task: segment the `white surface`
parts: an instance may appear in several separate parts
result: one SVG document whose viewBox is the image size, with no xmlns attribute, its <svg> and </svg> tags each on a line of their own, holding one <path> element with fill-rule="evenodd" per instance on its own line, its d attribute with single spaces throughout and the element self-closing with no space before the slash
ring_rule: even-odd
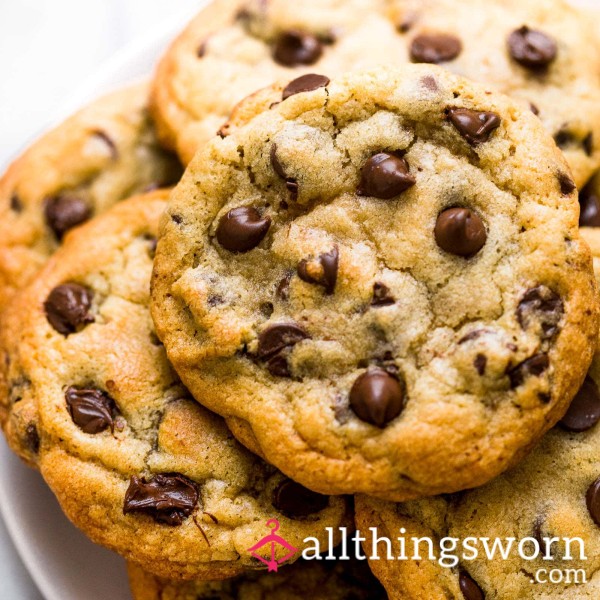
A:
<svg viewBox="0 0 600 600">
<path fill-rule="evenodd" d="M 109 89 L 150 72 L 155 59 L 189 14 L 202 4 L 203 0 L 20 0 L 0 0 L 0 166 L 43 128 L 65 113 Z M 91 543 L 69 523 L 60 510 L 55 499 L 38 474 L 23 466 L 10 452 L 2 438 L 0 443 L 0 509 L 14 542 L 14 547 L 1 520 L 0 523 L 0 600 L 43 600 L 15 553 L 15 546 L 46 600 L 130 600 L 123 562 L 118 556 Z M 130 40 L 142 37 L 140 41 L 116 55 L 98 71 L 98 64 Z M 578 0 L 582 4 L 600 9 L 600 0 Z M 160 23 L 160 34 L 151 32 Z"/>
</svg>

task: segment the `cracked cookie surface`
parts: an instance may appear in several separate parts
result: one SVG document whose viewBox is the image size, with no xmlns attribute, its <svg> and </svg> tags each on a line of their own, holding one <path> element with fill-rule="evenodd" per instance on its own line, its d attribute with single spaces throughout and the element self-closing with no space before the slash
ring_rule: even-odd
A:
<svg viewBox="0 0 600 600">
<path fill-rule="evenodd" d="M 429 537 L 435 542 L 435 555 L 440 556 L 440 538 L 457 538 L 461 543 L 466 537 L 496 539 L 516 538 L 515 546 L 526 537 L 525 555 L 533 556 L 536 542 L 541 554 L 533 560 L 521 559 L 514 548 L 508 560 L 489 561 L 482 556 L 474 561 L 464 561 L 450 569 L 426 558 L 422 562 L 386 560 L 371 561 L 371 568 L 386 588 L 391 600 L 419 600 L 425 596 L 432 600 L 555 600 L 591 600 L 600 597 L 600 424 L 600 391 L 600 354 L 596 354 L 586 380 L 561 423 L 548 433 L 528 458 L 515 468 L 483 487 L 454 495 L 396 505 L 361 496 L 356 498 L 356 526 L 365 532 L 371 527 L 377 527 L 379 536 L 395 539 L 404 527 L 404 538 Z M 594 250 L 594 258 L 600 258 L 600 230 L 588 229 L 582 232 Z M 562 572 L 564 581 L 555 583 L 533 583 L 539 569 L 547 570 L 537 575 L 548 581 L 552 569 Z M 565 538 L 582 540 L 586 559 L 582 559 L 578 542 L 572 541 L 571 560 L 566 559 L 567 546 Z M 366 555 L 373 551 L 370 541 L 365 548 Z M 480 541 L 479 551 L 484 554 Z"/>
<path fill-rule="evenodd" d="M 578 185 L 582 185 L 600 163 L 600 49 L 589 17 L 560 0 L 461 0 L 300 0 L 292 5 L 286 0 L 218 1 L 202 11 L 173 44 L 159 65 L 153 89 L 153 109 L 163 141 L 176 151 L 187 165 L 196 151 L 217 132 L 237 102 L 257 89 L 281 79 L 290 80 L 304 73 L 319 73 L 333 78 L 351 69 L 362 69 L 381 64 L 395 66 L 408 62 L 435 62 L 458 74 L 484 83 L 517 98 L 524 106 L 535 111 L 565 153 Z"/>
<path fill-rule="evenodd" d="M 0 311 L 4 308 L 16 292 L 29 283 L 72 228 L 107 210 L 118 201 L 150 188 L 171 185 L 177 182 L 181 173 L 181 168 L 176 158 L 159 146 L 147 108 L 149 86 L 140 84 L 116 92 L 94 102 L 44 135 L 11 164 L 0 180 Z"/>
<path fill-rule="evenodd" d="M 253 97 L 229 136 L 212 140 L 196 157 L 173 194 L 162 224 L 153 280 L 153 317 L 173 365 L 198 401 L 227 418 L 231 429 L 244 444 L 305 486 L 322 493 L 366 493 L 397 501 L 481 485 L 521 459 L 541 435 L 560 419 L 585 376 L 596 342 L 598 305 L 589 249 L 579 240 L 577 196 L 566 163 L 536 117 L 508 99 L 433 66 L 415 65 L 396 70 L 377 69 L 330 80 L 294 81 L 282 91 L 277 87 Z"/>
<path fill-rule="evenodd" d="M 247 573 L 237 578 L 219 582 L 187 582 L 162 580 L 147 573 L 132 563 L 127 564 L 133 600 L 305 600 L 309 598 L 316 600 L 387 600 L 387 595 L 370 571 L 366 563 L 353 560 L 349 561 L 338 561 L 334 563 L 322 561 L 299 561 L 290 566 L 284 567 L 277 573 Z"/>
<path fill-rule="evenodd" d="M 3 338 L 6 392 L 10 404 L 3 406 L 5 432 L 11 447 L 41 473 L 54 492 L 67 516 L 95 542 L 105 545 L 161 577 L 217 579 L 264 567 L 247 550 L 268 534 L 267 520 L 279 519 L 281 535 L 299 549 L 305 537 L 315 536 L 327 544 L 326 528 L 346 524 L 346 499 L 323 497 L 295 484 L 237 443 L 222 420 L 192 400 L 167 361 L 165 351 L 155 335 L 148 306 L 151 270 L 159 217 L 166 205 L 167 192 L 157 192 L 124 202 L 71 234 L 31 285 L 16 297 L 7 315 Z"/>
</svg>

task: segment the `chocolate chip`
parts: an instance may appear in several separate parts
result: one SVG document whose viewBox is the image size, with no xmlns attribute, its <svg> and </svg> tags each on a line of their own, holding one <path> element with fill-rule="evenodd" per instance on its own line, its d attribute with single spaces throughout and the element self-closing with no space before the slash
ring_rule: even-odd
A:
<svg viewBox="0 0 600 600">
<path fill-rule="evenodd" d="M 448 109 L 447 114 L 450 121 L 458 131 L 462 137 L 466 139 L 468 143 L 474 146 L 487 142 L 492 132 L 499 127 L 501 123 L 501 119 L 498 114 L 491 112 L 483 112 L 462 108 Z"/>
<path fill-rule="evenodd" d="M 579 225 L 582 227 L 600 227 L 600 198 L 596 191 L 595 181 L 591 180 L 579 193 L 580 213 Z"/>
<path fill-rule="evenodd" d="M 87 434 L 96 434 L 104 431 L 109 427 L 114 432 L 114 416 L 116 413 L 116 406 L 113 399 L 105 392 L 101 390 L 93 388 L 89 389 L 82 389 L 71 386 L 67 390 L 65 394 L 66 403 L 70 414 L 74 423 Z"/>
<path fill-rule="evenodd" d="M 477 354 L 476 358 L 475 358 L 473 363 L 475 368 L 480 376 L 482 376 L 485 374 L 487 363 L 487 357 L 482 354 Z"/>
<path fill-rule="evenodd" d="M 44 308 L 47 319 L 50 324 L 58 333 L 67 336 L 78 331 L 82 326 L 94 322 L 94 317 L 90 314 L 90 310 L 93 299 L 93 292 L 87 288 L 78 284 L 72 283 L 68 283 L 58 286 L 53 289 L 44 303 Z"/>
<path fill-rule="evenodd" d="M 465 600 L 484 600 L 485 597 L 483 592 L 479 586 L 466 571 L 461 569 L 459 573 L 459 587 Z"/>
<path fill-rule="evenodd" d="M 283 90 L 282 99 L 285 100 L 294 95 L 301 93 L 313 91 L 326 86 L 330 83 L 330 79 L 328 77 L 316 74 L 306 74 L 290 82 Z"/>
<path fill-rule="evenodd" d="M 136 476 L 132 476 L 125 496 L 123 512 L 127 514 L 137 512 L 148 514 L 157 522 L 173 526 L 181 525 L 184 520 L 191 515 L 198 502 L 199 496 L 196 484 L 180 474 L 157 474 L 148 480 Z"/>
<path fill-rule="evenodd" d="M 27 425 L 25 432 L 25 442 L 27 447 L 33 454 L 37 454 L 39 451 L 40 443 L 40 439 L 38 431 L 36 425 L 32 423 Z"/>
<path fill-rule="evenodd" d="M 410 56 L 412 61 L 416 63 L 430 63 L 437 64 L 450 61 L 456 58 L 460 53 L 462 49 L 462 43 L 458 37 L 448 34 L 440 33 L 438 34 L 422 34 L 415 37 L 412 42 L 410 48 Z"/>
<path fill-rule="evenodd" d="M 216 233 L 219 244 L 224 248 L 229 251 L 242 253 L 247 252 L 257 247 L 266 235 L 271 225 L 271 220 L 268 216 L 263 218 L 258 211 L 252 207 L 239 207 L 231 210 L 221 218 Z"/>
<path fill-rule="evenodd" d="M 273 57 L 275 61 L 284 66 L 291 67 L 302 65 L 312 65 L 321 57 L 323 50 L 322 44 L 317 37 L 309 33 L 297 30 L 291 30 L 281 34 L 275 44 L 273 51 Z"/>
<path fill-rule="evenodd" d="M 555 142 L 559 148 L 563 149 L 570 145 L 575 144 L 577 140 L 573 133 L 568 130 L 562 129 L 554 135 Z"/>
<path fill-rule="evenodd" d="M 594 380 L 587 375 L 582 386 L 572 402 L 566 414 L 560 422 L 560 425 L 566 430 L 574 432 L 583 432 L 588 430 L 595 426 L 600 419 L 600 392 L 598 387 Z"/>
<path fill-rule="evenodd" d="M 538 107 L 535 104 L 531 103 L 530 104 L 530 109 L 533 114 L 537 116 L 539 116 L 540 112 Z"/>
<path fill-rule="evenodd" d="M 410 173 L 408 162 L 403 158 L 393 153 L 381 152 L 368 159 L 362 168 L 361 182 L 357 191 L 359 195 L 368 196 L 383 199 L 390 199 L 400 194 L 417 183 L 415 177 Z"/>
<path fill-rule="evenodd" d="M 438 217 L 434 231 L 436 242 L 440 248 L 451 254 L 467 258 L 474 256 L 483 248 L 487 239 L 487 233 L 481 217 L 475 212 L 466 208 L 451 208 L 442 212 Z"/>
<path fill-rule="evenodd" d="M 205 40 L 198 46 L 196 54 L 198 58 L 202 58 L 206 55 L 207 47 L 207 40 Z"/>
<path fill-rule="evenodd" d="M 276 354 L 276 355 L 268 359 L 266 365 L 267 365 L 267 369 L 273 376 L 287 378 L 291 376 L 287 359 L 284 355 Z"/>
<path fill-rule="evenodd" d="M 421 82 L 423 86 L 424 87 L 428 90 L 433 92 L 438 91 L 439 88 L 436 80 L 433 76 L 429 75 L 427 75 L 421 79 Z"/>
<path fill-rule="evenodd" d="M 563 172 L 558 172 L 557 177 L 559 182 L 561 194 L 564 196 L 568 196 L 572 194 L 576 189 L 576 185 L 572 179 L 569 175 Z"/>
<path fill-rule="evenodd" d="M 405 389 L 402 382 L 378 366 L 370 369 L 357 378 L 350 391 L 350 405 L 355 414 L 362 420 L 381 428 L 399 416 L 406 404 Z"/>
<path fill-rule="evenodd" d="M 527 291 L 524 295 L 519 304 L 517 310 L 517 318 L 522 328 L 526 330 L 534 324 L 539 323 L 541 327 L 540 337 L 543 339 L 549 339 L 555 336 L 558 332 L 558 326 L 563 316 L 564 310 L 563 302 L 558 294 L 546 286 L 541 285 Z"/>
<path fill-rule="evenodd" d="M 586 496 L 586 503 L 589 513 L 593 520 L 596 525 L 600 526 L 600 477 L 595 482 L 591 484 L 587 491 Z"/>
<path fill-rule="evenodd" d="M 280 483 L 274 491 L 272 503 L 276 510 L 292 519 L 296 519 L 309 516 L 322 511 L 329 506 L 329 498 L 325 496 L 312 491 L 289 479 L 286 479 Z"/>
<path fill-rule="evenodd" d="M 271 165 L 278 176 L 286 181 L 286 187 L 290 192 L 292 200 L 297 200 L 299 190 L 299 186 L 295 179 L 288 177 L 283 166 L 280 161 L 277 154 L 277 144 L 273 143 L 271 147 L 270 156 Z"/>
<path fill-rule="evenodd" d="M 371 303 L 371 306 L 377 307 L 393 305 L 396 301 L 394 297 L 392 296 L 389 288 L 384 284 L 380 282 L 375 282 L 373 286 L 373 295 Z"/>
<path fill-rule="evenodd" d="M 112 160 L 118 160 L 119 153 L 115 143 L 109 135 L 105 132 L 101 130 L 97 130 L 93 132 L 93 135 L 101 140 L 108 148 L 110 152 Z"/>
<path fill-rule="evenodd" d="M 292 276 L 292 272 L 288 272 L 282 279 L 279 283 L 276 289 L 276 296 L 282 300 L 287 301 L 289 298 L 289 289 Z"/>
<path fill-rule="evenodd" d="M 593 155 L 594 147 L 594 142 L 593 133 L 591 132 L 583 139 L 582 143 L 585 153 L 589 156 Z"/>
<path fill-rule="evenodd" d="M 303 340 L 311 338 L 307 332 L 297 325 L 293 323 L 281 323 L 279 324 L 271 325 L 260 334 L 258 342 L 258 355 L 260 359 L 265 360 L 270 358 L 286 349 L 295 345 Z"/>
<path fill-rule="evenodd" d="M 539 70 L 544 69 L 550 65 L 556 58 L 557 54 L 557 46 L 554 40 L 543 32 L 531 29 L 526 26 L 524 26 L 511 33 L 508 39 L 508 45 L 510 54 L 513 59 L 520 64 L 532 70 Z"/>
<path fill-rule="evenodd" d="M 539 377 L 550 367 L 549 355 L 541 353 L 527 359 L 518 365 L 508 373 L 512 388 L 514 389 L 522 385 L 528 377 Z"/>
<path fill-rule="evenodd" d="M 337 280 L 339 261 L 339 252 L 337 246 L 334 246 L 331 251 L 320 254 L 316 260 L 302 260 L 299 264 L 297 270 L 299 277 L 304 281 L 311 284 L 321 285 L 325 288 L 325 292 L 329 295 L 333 294 Z"/>
<path fill-rule="evenodd" d="M 13 194 L 10 199 L 10 207 L 12 211 L 16 213 L 20 213 L 22 212 L 24 207 L 23 206 L 22 202 L 17 194 Z"/>
<path fill-rule="evenodd" d="M 61 240 L 66 233 L 71 229 L 87 221 L 91 217 L 92 212 L 86 201 L 80 198 L 70 195 L 60 195 L 47 199 L 44 210 L 46 221 L 58 240 Z"/>
</svg>

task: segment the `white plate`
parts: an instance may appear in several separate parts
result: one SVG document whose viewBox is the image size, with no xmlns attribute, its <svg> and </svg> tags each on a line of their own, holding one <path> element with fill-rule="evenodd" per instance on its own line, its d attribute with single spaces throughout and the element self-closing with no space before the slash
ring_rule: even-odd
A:
<svg viewBox="0 0 600 600">
<path fill-rule="evenodd" d="M 52 494 L 37 473 L 25 467 L 9 450 L 3 439 L 0 446 L 0 511 L 19 554 L 46 600 L 130 600 L 130 596 L 124 562 L 115 554 L 92 543 L 65 518 Z M 188 18 L 188 14 L 180 15 L 160 30 L 119 53 L 87 82 L 59 116 L 53 120 L 58 121 L 92 99 L 117 87 L 150 74 L 157 59 Z M 574 0 L 575 3 L 600 9 L 600 0 Z M 200 0 L 198 8 L 209 1 Z"/>
<path fill-rule="evenodd" d="M 124 562 L 118 555 L 92 543 L 66 519 L 53 495 L 38 473 L 24 466 L 10 451 L 3 438 L 0 443 L 0 512 L 23 562 L 46 600 L 131 600 Z M 150 75 L 159 56 L 189 18 L 189 13 L 175 17 L 172 22 L 120 52 L 87 82 L 53 121 L 58 122 L 73 111 L 97 97 L 127 83 Z M 6 596 L 0 591 L 0 599 L 5 600 Z M 201 0 L 197 8 L 209 1 Z"/>
</svg>

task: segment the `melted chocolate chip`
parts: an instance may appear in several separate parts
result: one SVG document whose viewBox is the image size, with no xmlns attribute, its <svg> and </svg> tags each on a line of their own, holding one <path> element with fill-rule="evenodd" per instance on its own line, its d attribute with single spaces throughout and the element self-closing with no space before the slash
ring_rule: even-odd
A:
<svg viewBox="0 0 600 600">
<path fill-rule="evenodd" d="M 593 520 L 596 525 L 600 526 L 600 477 L 595 482 L 591 484 L 587 491 L 586 496 L 586 503 L 589 513 Z"/>
<path fill-rule="evenodd" d="M 421 79 L 421 83 L 425 89 L 426 89 L 433 92 L 438 91 L 439 88 L 436 80 L 433 76 L 429 75 L 427 75 Z"/>
<path fill-rule="evenodd" d="M 70 414 L 74 423 L 87 434 L 98 434 L 110 427 L 111 431 L 114 431 L 114 416 L 116 412 L 116 407 L 113 399 L 107 394 L 101 390 L 97 389 L 80 389 L 72 386 L 67 389 L 65 395 L 66 403 Z"/>
<path fill-rule="evenodd" d="M 562 300 L 559 295 L 549 288 L 543 285 L 527 290 L 519 304 L 517 310 L 517 318 L 522 328 L 526 330 L 535 323 L 539 323 L 541 327 L 540 337 L 543 339 L 549 339 L 555 336 L 558 332 L 559 328 L 559 324 L 562 319 L 564 311 L 564 306 Z"/>
<path fill-rule="evenodd" d="M 196 484 L 181 474 L 157 474 L 148 480 L 136 476 L 132 476 L 125 496 L 123 512 L 127 514 L 137 512 L 149 515 L 157 522 L 173 526 L 181 525 L 184 520 L 191 515 L 198 502 L 199 496 Z"/>
<path fill-rule="evenodd" d="M 474 146 L 487 142 L 492 132 L 499 127 L 501 123 L 501 119 L 498 114 L 491 112 L 483 112 L 462 108 L 452 108 L 447 111 L 448 118 L 460 134 L 470 144 Z"/>
<path fill-rule="evenodd" d="M 377 367 L 370 369 L 357 378 L 350 391 L 350 406 L 354 412 L 361 420 L 381 428 L 399 416 L 406 404 L 405 389 L 402 382 L 381 368 Z"/>
<path fill-rule="evenodd" d="M 306 74 L 290 82 L 283 90 L 282 99 L 285 100 L 294 95 L 301 93 L 313 91 L 320 88 L 325 87 L 330 83 L 330 79 L 328 77 L 316 74 Z"/>
<path fill-rule="evenodd" d="M 44 209 L 46 222 L 55 235 L 58 240 L 61 240 L 66 233 L 71 229 L 87 221 L 91 217 L 92 212 L 86 201 L 75 196 L 67 195 L 58 195 L 47 200 Z"/>
<path fill-rule="evenodd" d="M 508 373 L 512 388 L 514 389 L 524 384 L 527 378 L 532 377 L 539 377 L 549 368 L 550 364 L 549 358 L 547 354 L 537 354 L 524 361 L 518 365 Z"/>
<path fill-rule="evenodd" d="M 487 365 L 487 357 L 483 354 L 477 354 L 476 358 L 475 358 L 473 363 L 476 370 L 480 376 L 483 376 L 485 373 Z"/>
<path fill-rule="evenodd" d="M 224 248 L 229 251 L 242 253 L 247 252 L 257 247 L 267 234 L 271 224 L 271 220 L 268 216 L 263 218 L 258 211 L 252 207 L 239 207 L 231 210 L 220 219 L 216 234 L 219 244 Z"/>
<path fill-rule="evenodd" d="M 279 484 L 275 490 L 273 496 L 273 505 L 278 511 L 292 519 L 296 519 L 309 516 L 325 509 L 329 504 L 329 498 L 325 496 L 312 491 L 289 479 L 286 479 Z"/>
<path fill-rule="evenodd" d="M 332 250 L 326 253 L 320 254 L 316 260 L 302 260 L 299 264 L 297 270 L 300 279 L 308 283 L 323 286 L 327 295 L 333 294 L 337 280 L 339 261 L 339 252 L 337 246 L 334 246 Z"/>
<path fill-rule="evenodd" d="M 582 140 L 582 145 L 586 154 L 589 156 L 593 155 L 594 149 L 594 142 L 593 133 L 591 132 Z"/>
<path fill-rule="evenodd" d="M 290 194 L 293 201 L 297 201 L 299 190 L 299 186 L 295 179 L 288 177 L 283 166 L 279 160 L 277 153 L 277 144 L 273 143 L 271 147 L 270 156 L 271 165 L 278 176 L 286 181 L 286 186 Z"/>
<path fill-rule="evenodd" d="M 93 132 L 93 135 L 102 141 L 108 148 L 110 152 L 112 160 L 117 160 L 119 156 L 119 153 L 115 143 L 111 137 L 105 132 L 101 130 L 97 130 Z"/>
<path fill-rule="evenodd" d="M 40 439 L 38 431 L 36 426 L 33 422 L 27 425 L 25 432 L 25 442 L 27 447 L 33 454 L 37 454 L 39 451 L 40 443 Z"/>
<path fill-rule="evenodd" d="M 574 145 L 577 141 L 573 133 L 564 129 L 559 130 L 554 136 L 555 142 L 559 148 L 563 149 L 570 145 Z"/>
<path fill-rule="evenodd" d="M 439 247 L 448 253 L 467 258 L 474 256 L 483 248 L 487 239 L 487 234 L 484 223 L 478 213 L 466 208 L 451 208 L 442 212 L 438 217 L 434 232 L 436 241 Z"/>
<path fill-rule="evenodd" d="M 576 184 L 569 175 L 563 172 L 559 172 L 557 175 L 561 193 L 564 196 L 568 196 L 572 194 L 576 189 Z"/>
<path fill-rule="evenodd" d="M 410 47 L 410 52 L 411 60 L 416 63 L 430 63 L 437 64 L 450 61 L 456 58 L 462 50 L 462 44 L 459 38 L 448 34 L 440 33 L 438 34 L 421 34 L 414 38 Z"/>
<path fill-rule="evenodd" d="M 383 199 L 391 199 L 413 186 L 416 182 L 415 176 L 410 173 L 408 163 L 404 158 L 392 153 L 382 152 L 376 154 L 366 161 L 362 169 L 361 181 L 357 191 L 359 195 L 368 196 Z"/>
<path fill-rule="evenodd" d="M 484 600 L 485 597 L 482 590 L 466 571 L 461 569 L 459 573 L 459 586 L 462 594 L 465 600 Z"/>
<path fill-rule="evenodd" d="M 291 30 L 280 35 L 275 44 L 273 51 L 273 57 L 276 62 L 284 66 L 293 67 L 301 65 L 312 65 L 321 57 L 323 50 L 323 46 L 320 40 L 315 36 L 309 33 L 296 30 Z"/>
<path fill-rule="evenodd" d="M 581 191 L 579 195 L 580 213 L 579 225 L 583 227 L 600 227 L 600 198 L 596 192 L 595 182 L 592 179 Z"/>
<path fill-rule="evenodd" d="M 560 422 L 560 425 L 566 430 L 574 432 L 583 432 L 588 430 L 595 426 L 600 419 L 600 392 L 598 387 L 594 380 L 589 376 L 587 376 L 582 386 L 572 402 L 566 414 Z"/>
<path fill-rule="evenodd" d="M 396 301 L 394 297 L 392 296 L 389 288 L 384 284 L 380 282 L 375 282 L 373 286 L 373 297 L 371 302 L 371 306 L 377 307 L 393 305 Z"/>
<path fill-rule="evenodd" d="M 541 70 L 546 68 L 556 59 L 557 53 L 557 46 L 555 42 L 552 38 L 540 31 L 533 30 L 526 26 L 524 26 L 511 33 L 508 39 L 508 45 L 510 54 L 513 59 L 521 65 L 533 70 Z"/>
<path fill-rule="evenodd" d="M 74 283 L 68 283 L 59 286 L 53 289 L 44 303 L 44 308 L 47 319 L 50 324 L 58 333 L 67 336 L 78 331 L 82 326 L 94 322 L 94 318 L 90 313 L 93 297 L 93 292 L 87 288 Z"/>
<path fill-rule="evenodd" d="M 259 358 L 264 360 L 282 352 L 285 349 L 293 346 L 305 339 L 311 338 L 301 327 L 293 323 L 283 323 L 270 326 L 259 335 L 258 354 Z"/>
<path fill-rule="evenodd" d="M 282 279 L 279 283 L 276 289 L 276 296 L 280 299 L 286 301 L 289 299 L 289 289 L 292 276 L 292 272 L 288 272 Z"/>
<path fill-rule="evenodd" d="M 10 199 L 10 207 L 13 212 L 18 213 L 22 213 L 23 209 L 24 208 L 21 200 L 17 194 L 13 194 Z"/>
</svg>

